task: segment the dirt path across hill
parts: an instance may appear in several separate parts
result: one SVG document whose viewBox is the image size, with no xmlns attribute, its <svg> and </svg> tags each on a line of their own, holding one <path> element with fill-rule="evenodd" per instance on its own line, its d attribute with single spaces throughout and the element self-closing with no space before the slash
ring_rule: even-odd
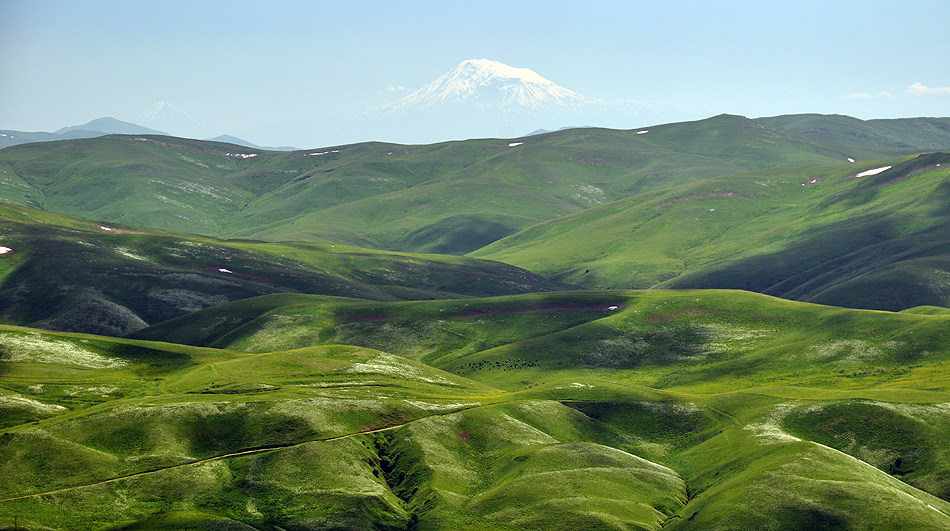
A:
<svg viewBox="0 0 950 531">
<path fill-rule="evenodd" d="M 348 438 L 359 435 L 370 434 L 399 429 L 414 421 L 429 417 L 422 417 L 412 421 L 397 425 L 374 429 L 365 430 L 348 434 L 322 439 L 316 439 L 295 443 L 276 445 L 269 445 L 210 457 L 185 463 L 143 471 L 87 484 L 67 487 L 55 490 L 0 499 L 0 503 L 5 502 L 56 494 L 84 488 L 113 483 L 163 471 L 189 466 L 196 466 L 213 461 L 230 458 L 286 449 L 314 442 L 330 442 Z M 468 408 L 463 408 L 446 414 L 455 413 Z"/>
</svg>

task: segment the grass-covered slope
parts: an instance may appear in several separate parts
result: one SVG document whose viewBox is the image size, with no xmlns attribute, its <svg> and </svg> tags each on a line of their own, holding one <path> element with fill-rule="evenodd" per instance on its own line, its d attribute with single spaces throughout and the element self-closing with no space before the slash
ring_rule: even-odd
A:
<svg viewBox="0 0 950 531">
<path fill-rule="evenodd" d="M 376 251 L 330 244 L 272 244 L 244 241 L 228 241 L 60 215 L 9 205 L 0 205 L 0 245 L 9 250 L 0 255 L 0 319 L 6 323 L 45 328 L 123 336 L 137 329 L 207 307 L 254 296 L 282 292 L 319 294 L 373 300 L 454 298 L 564 289 L 564 285 L 549 281 L 520 269 L 494 262 L 451 256 L 417 255 Z"/>
<path fill-rule="evenodd" d="M 298 528 L 404 529 L 416 525 L 427 527 L 511 528 L 511 515 L 520 513 L 517 528 L 557 525 L 565 519 L 610 527 L 618 523 L 654 528 L 682 505 L 684 482 L 673 470 L 604 444 L 619 438 L 569 407 L 546 401 L 523 402 L 487 386 L 393 355 L 355 347 L 319 347 L 257 355 L 7 328 L 0 330 L 4 389 L 0 402 L 10 414 L 0 447 L 6 484 L 0 491 L 2 514 L 15 514 L 24 528 L 86 529 L 101 526 L 111 529 L 241 527 L 237 522 L 263 529 Z M 540 493 L 533 484 L 538 477 L 548 479 L 551 487 Z"/>
<path fill-rule="evenodd" d="M 820 434 L 798 434 L 862 459 L 880 470 L 946 499 L 950 496 L 950 460 L 938 449 L 946 439 L 946 412 L 939 408 L 889 408 L 886 403 L 941 403 L 949 399 L 944 365 L 950 355 L 949 316 L 851 310 L 792 302 L 749 293 L 721 291 L 647 292 L 612 291 L 530 295 L 471 301 L 442 301 L 399 303 L 360 303 L 303 297 L 268 297 L 226 305 L 140 332 L 140 337 L 166 337 L 172 340 L 262 352 L 308 344 L 348 342 L 425 361 L 448 371 L 534 398 L 591 402 L 579 407 L 586 414 L 648 440 L 630 439 L 624 449 L 671 466 L 670 456 L 698 444 L 702 421 L 629 404 L 630 400 L 654 400 L 661 396 L 717 397 L 725 409 L 749 410 L 740 428 L 769 435 L 787 421 L 794 432 L 798 416 L 827 407 L 841 418 L 855 413 L 835 405 L 850 398 L 867 403 L 863 432 L 842 431 L 845 425 L 833 422 Z M 873 433 L 875 424 L 890 426 L 891 434 Z M 659 389 L 676 395 L 657 395 Z"/>
<path fill-rule="evenodd" d="M 652 291 L 539 294 L 483 300 L 375 303 L 292 295 L 267 296 L 198 312 L 182 331 L 195 337 L 233 313 L 247 323 L 225 342 L 254 346 L 260 354 L 13 328 L 0 329 L 0 399 L 6 426 L 0 440 L 4 485 L 0 491 L 0 509 L 26 529 L 328 529 L 747 529 L 755 527 L 782 529 L 943 529 L 950 525 L 950 412 L 948 316 L 849 310 L 792 302 L 749 293 Z M 347 340 L 384 349 L 326 344 L 283 350 L 285 336 L 296 337 L 299 345 Z M 397 354 L 429 361 L 441 370 Z"/>
<path fill-rule="evenodd" d="M 760 118 L 757 121 L 770 125 L 784 128 L 797 133 L 818 143 L 836 145 L 846 148 L 851 157 L 858 159 L 877 158 L 888 150 L 894 155 L 904 155 L 927 151 L 946 150 L 950 136 L 950 118 L 915 118 L 860 120 L 852 117 L 840 115 L 802 114 Z"/>
<path fill-rule="evenodd" d="M 844 309 L 784 300 L 747 292 L 725 291 L 617 291 L 582 291 L 454 301 L 363 302 L 295 295 L 278 295 L 245 300 L 202 311 L 140 331 L 135 337 L 145 339 L 163 338 L 180 343 L 262 352 L 321 344 L 344 343 L 370 347 L 428 363 L 449 371 L 511 390 L 549 380 L 563 370 L 568 377 L 580 372 L 657 388 L 721 392 L 733 388 L 732 379 L 750 380 L 769 385 L 808 384 L 844 389 L 898 381 L 925 381 L 928 371 L 915 372 L 916 363 L 937 361 L 950 354 L 948 316 Z"/>
<path fill-rule="evenodd" d="M 543 221 L 639 193 L 661 189 L 714 176 L 770 168 L 827 164 L 846 160 L 850 155 L 837 145 L 818 143 L 796 132 L 737 116 L 724 115 L 694 122 L 661 125 L 638 131 L 575 129 L 512 140 L 486 139 L 416 146 L 369 143 L 286 153 L 265 151 L 226 144 L 155 136 L 118 136 L 14 146 L 0 151 L 0 200 L 56 212 L 215 236 L 265 237 L 270 239 L 328 241 L 411 251 L 464 253 Z"/>
<path fill-rule="evenodd" d="M 648 287 L 745 289 L 798 300 L 852 307 L 898 310 L 921 305 L 950 306 L 950 219 L 950 155 L 937 153 L 865 163 L 792 170 L 775 170 L 715 178 L 661 192 L 643 194 L 539 225 L 472 253 L 476 256 L 500 260 L 585 287 L 644 288 Z M 877 174 L 860 176 L 865 172 L 891 166 Z"/>
</svg>

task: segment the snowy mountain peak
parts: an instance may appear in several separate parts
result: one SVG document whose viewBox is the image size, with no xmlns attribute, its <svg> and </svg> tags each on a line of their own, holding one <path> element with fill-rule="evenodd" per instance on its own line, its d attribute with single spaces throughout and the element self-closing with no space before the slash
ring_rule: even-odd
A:
<svg viewBox="0 0 950 531">
<path fill-rule="evenodd" d="M 487 137 L 512 138 L 540 129 L 551 130 L 580 125 L 627 129 L 670 121 L 685 114 L 666 104 L 628 100 L 605 100 L 586 97 L 559 85 L 529 68 L 514 67 L 488 59 L 469 59 L 460 63 L 449 71 L 399 100 L 371 108 L 338 123 L 335 131 L 350 131 L 351 138 L 414 143 L 427 143 L 455 139 Z"/>
<path fill-rule="evenodd" d="M 486 59 L 472 59 L 461 62 L 456 68 L 456 71 L 472 71 L 477 72 L 482 75 L 506 79 L 516 79 L 526 83 L 535 83 L 545 85 L 554 85 L 554 83 L 538 74 L 529 68 L 524 68 L 512 67 L 500 62 Z"/>
<path fill-rule="evenodd" d="M 528 68 L 518 68 L 487 59 L 472 59 L 464 61 L 447 73 L 398 101 L 385 105 L 373 110 L 395 112 L 428 108 L 445 104 L 462 104 L 475 103 L 481 107 L 537 109 L 545 107 L 564 107 L 593 101 L 558 85 Z"/>
</svg>

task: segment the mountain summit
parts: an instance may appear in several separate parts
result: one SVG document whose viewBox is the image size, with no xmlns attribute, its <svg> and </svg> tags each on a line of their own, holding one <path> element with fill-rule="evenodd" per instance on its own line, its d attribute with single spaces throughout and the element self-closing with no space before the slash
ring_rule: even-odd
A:
<svg viewBox="0 0 950 531">
<path fill-rule="evenodd" d="M 394 111 L 430 108 L 442 104 L 463 104 L 472 103 L 482 106 L 506 108 L 517 107 L 535 109 L 553 105 L 562 107 L 580 104 L 591 104 L 597 101 L 582 96 L 547 79 L 528 68 L 511 67 L 500 62 L 484 59 L 465 60 L 450 71 L 402 99 L 378 108 Z"/>
<path fill-rule="evenodd" d="M 143 112 L 138 116 L 136 121 L 146 127 L 164 131 L 174 136 L 200 139 L 208 137 L 209 129 L 188 114 L 169 102 L 161 101 L 155 103 L 152 107 Z"/>
<path fill-rule="evenodd" d="M 497 61 L 485 59 L 464 60 L 451 70 L 399 100 L 367 109 L 363 112 L 340 121 L 333 128 L 334 133 L 355 142 L 370 139 L 406 143 L 429 143 L 455 139 L 494 137 L 509 138 L 519 137 L 540 129 L 557 130 L 567 126 L 590 126 L 627 129 L 688 118 L 692 115 L 683 109 L 662 103 L 627 100 L 605 100 L 583 96 L 544 77 L 529 68 L 513 67 Z"/>
</svg>

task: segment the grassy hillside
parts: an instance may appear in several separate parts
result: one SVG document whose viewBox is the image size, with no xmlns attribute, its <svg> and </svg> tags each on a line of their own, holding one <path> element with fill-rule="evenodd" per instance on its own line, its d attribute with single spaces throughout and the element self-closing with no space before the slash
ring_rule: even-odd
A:
<svg viewBox="0 0 950 531">
<path fill-rule="evenodd" d="M 566 287 L 520 269 L 494 262 L 452 256 L 414 255 L 370 250 L 331 244 L 271 244 L 247 241 L 227 241 L 61 215 L 9 205 L 0 205 L 0 245 L 11 250 L 0 255 L 0 320 L 6 323 L 53 329 L 123 336 L 137 329 L 207 307 L 263 294 L 283 292 L 305 293 L 378 300 L 473 297 L 562 289 Z"/>
<path fill-rule="evenodd" d="M 639 131 L 573 129 L 511 141 L 488 139 L 415 146 L 370 143 L 282 153 L 224 144 L 155 136 L 124 136 L 13 146 L 0 151 L 0 200 L 41 209 L 106 220 L 209 235 L 345 243 L 408 251 L 448 252 L 462 254 L 537 223 L 636 194 L 722 175 L 776 167 L 810 166 L 863 157 L 834 144 L 816 142 L 796 132 L 737 116 L 723 115 L 700 121 L 662 125 Z M 864 153 L 881 156 L 894 150 L 864 145 Z"/>
<path fill-rule="evenodd" d="M 3 408 L 1 515 L 14 515 L 23 529 L 269 529 L 346 528 L 369 529 L 697 529 L 946 528 L 950 523 L 950 433 L 947 316 L 837 309 L 738 292 L 610 292 L 539 294 L 467 301 L 361 302 L 296 295 L 274 295 L 209 309 L 151 331 L 234 344 L 253 346 L 255 353 L 0 327 L 0 402 Z M 244 320 L 229 338 L 202 332 L 229 317 Z M 283 349 L 289 336 L 310 347 Z M 386 348 L 331 345 L 344 340 Z"/>
<path fill-rule="evenodd" d="M 591 288 L 726 288 L 756 291 L 786 298 L 850 307 L 898 310 L 920 305 L 950 306 L 950 222 L 950 155 L 938 153 L 912 157 L 805 169 L 775 170 L 714 178 L 664 191 L 636 196 L 538 225 L 481 249 L 472 255 L 504 261 L 558 279 Z M 859 174 L 889 166 L 893 167 L 872 176 Z"/>
<path fill-rule="evenodd" d="M 950 118 L 917 118 L 862 120 L 841 115 L 800 114 L 756 119 L 760 122 L 787 129 L 819 143 L 836 145 L 847 147 L 853 158 L 860 159 L 875 158 L 883 154 L 884 150 L 891 150 L 893 155 L 904 155 L 927 151 L 945 150 L 950 132 Z"/>
</svg>

